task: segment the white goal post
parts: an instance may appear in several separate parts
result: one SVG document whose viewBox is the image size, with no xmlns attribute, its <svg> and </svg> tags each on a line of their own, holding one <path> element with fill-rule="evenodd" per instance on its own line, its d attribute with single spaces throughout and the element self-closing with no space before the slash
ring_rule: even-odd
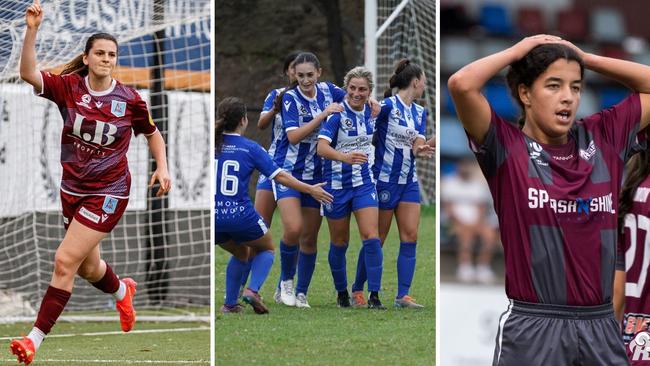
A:
<svg viewBox="0 0 650 366">
<path fill-rule="evenodd" d="M 382 96 L 384 91 L 388 86 L 388 81 L 394 70 L 395 65 L 401 58 L 408 58 L 423 68 L 428 80 L 423 100 L 417 101 L 426 108 L 428 116 L 427 123 L 427 139 L 435 135 L 436 98 L 436 0 L 365 0 L 365 65 L 372 71 L 375 78 L 375 90 L 378 97 Z M 418 160 L 418 175 L 420 183 L 422 202 L 426 204 L 433 204 L 435 200 L 435 159 Z"/>
</svg>

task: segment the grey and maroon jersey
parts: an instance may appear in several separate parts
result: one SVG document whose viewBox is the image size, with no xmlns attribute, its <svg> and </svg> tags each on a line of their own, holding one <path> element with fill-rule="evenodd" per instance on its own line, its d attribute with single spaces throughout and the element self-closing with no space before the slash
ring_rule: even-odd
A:
<svg viewBox="0 0 650 366">
<path fill-rule="evenodd" d="M 631 341 L 637 333 L 643 331 L 648 332 L 648 325 L 650 321 L 650 281 L 648 281 L 648 271 L 650 263 L 650 176 L 648 176 L 638 186 L 633 196 L 633 201 L 630 210 L 625 216 L 619 244 L 619 254 L 617 264 L 617 269 L 626 271 L 625 298 L 625 314 L 623 322 L 623 333 L 626 343 Z"/>
<path fill-rule="evenodd" d="M 537 142 L 527 136 L 516 126 L 507 122 L 493 112 L 489 129 L 482 146 L 470 142 L 489 185 L 499 222 L 506 267 L 506 293 L 509 298 L 526 302 L 565 305 L 597 305 L 611 301 L 616 254 L 618 198 L 625 161 L 640 147 L 637 138 L 641 110 L 639 94 L 633 94 L 615 106 L 575 122 L 569 133 L 568 142 L 562 145 L 548 145 Z"/>
</svg>

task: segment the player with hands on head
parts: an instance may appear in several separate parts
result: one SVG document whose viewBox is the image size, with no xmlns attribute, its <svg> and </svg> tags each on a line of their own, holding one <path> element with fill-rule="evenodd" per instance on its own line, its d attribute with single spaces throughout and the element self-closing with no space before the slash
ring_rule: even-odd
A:
<svg viewBox="0 0 650 366">
<path fill-rule="evenodd" d="M 506 292 L 511 302 L 500 320 L 493 365 L 566 365 L 570 364 L 627 365 L 628 361 L 612 306 L 612 291 L 616 258 L 616 243 L 618 200 L 624 164 L 639 147 L 637 135 L 650 121 L 650 67 L 627 61 L 586 53 L 567 41 L 553 35 L 538 35 L 526 38 L 509 48 L 468 64 L 449 78 L 448 85 L 459 118 L 468 135 L 470 145 L 488 182 L 498 218 L 505 259 Z M 632 89 L 633 93 L 616 105 L 576 121 L 585 67 L 618 81 Z M 507 81 L 513 97 L 523 111 L 519 126 L 509 123 L 496 114 L 480 90 L 502 69 L 509 66 Z M 521 329 L 536 329 L 522 333 Z"/>
<path fill-rule="evenodd" d="M 383 256 L 378 231 L 378 221 L 377 194 L 372 169 L 374 158 L 374 149 L 372 142 L 374 131 L 374 120 L 371 116 L 371 109 L 367 103 L 373 88 L 372 73 L 364 67 L 355 67 L 344 76 L 344 87 L 347 93 L 343 103 L 344 111 L 329 116 L 320 131 L 317 152 L 324 160 L 324 177 L 327 184 L 325 189 L 334 196 L 333 204 L 324 205 L 324 214 L 327 218 L 331 241 L 328 259 L 337 295 L 337 306 L 342 307 L 351 307 L 350 298 L 347 286 L 346 255 L 350 237 L 350 214 L 354 213 L 365 253 L 364 263 L 359 263 L 368 275 L 368 289 L 370 293 L 367 305 L 369 309 L 385 309 L 379 298 L 383 268 Z"/>
<path fill-rule="evenodd" d="M 248 194 L 248 184 L 253 171 L 257 170 L 274 181 L 309 195 L 317 202 L 326 204 L 332 202 L 332 196 L 322 188 L 324 183 L 309 185 L 298 180 L 277 166 L 264 149 L 254 142 L 241 136 L 248 124 L 245 105 L 240 99 L 230 97 L 220 102 L 218 106 L 215 134 L 216 191 L 215 200 L 215 232 L 216 244 L 232 254 L 226 270 L 226 300 L 220 311 L 225 314 L 242 312 L 243 308 L 237 302 L 241 282 L 242 274 L 246 267 L 250 267 L 250 280 L 247 287 L 243 292 L 243 300 L 251 305 L 256 313 L 263 314 L 268 313 L 268 309 L 258 292 L 265 281 L 272 266 L 274 258 L 274 247 L 270 232 L 264 220 L 254 208 Z"/>
<path fill-rule="evenodd" d="M 117 64 L 118 50 L 117 40 L 109 34 L 100 33 L 89 36 L 83 53 L 68 63 L 60 75 L 38 70 L 35 50 L 37 33 L 43 19 L 43 9 L 37 0 L 26 9 L 26 29 L 20 63 L 20 77 L 32 86 L 37 94 L 56 103 L 63 118 L 63 129 L 61 141 L 61 162 L 63 169 L 61 196 L 66 233 L 54 256 L 54 269 L 50 284 L 44 295 L 33 329 L 26 337 L 12 340 L 10 351 L 17 356 L 19 362 L 30 364 L 45 337 L 50 331 L 70 298 L 76 273 L 95 287 L 115 298 L 122 329 L 126 333 L 134 327 L 136 316 L 132 301 L 136 290 L 136 282 L 129 278 L 120 279 L 100 256 L 99 242 L 117 225 L 127 206 L 131 180 L 126 157 L 132 133 L 145 135 L 157 166 L 152 176 L 150 187 L 156 180 L 161 184 L 156 196 L 166 194 L 172 186 L 167 166 L 164 140 L 150 117 L 146 104 L 135 90 L 116 81 L 111 75 Z"/>
</svg>

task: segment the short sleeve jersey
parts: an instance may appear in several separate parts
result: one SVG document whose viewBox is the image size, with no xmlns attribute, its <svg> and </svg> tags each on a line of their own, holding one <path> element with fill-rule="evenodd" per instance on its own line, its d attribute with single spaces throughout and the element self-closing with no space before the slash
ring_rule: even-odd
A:
<svg viewBox="0 0 650 366">
<path fill-rule="evenodd" d="M 247 220 L 256 219 L 257 215 L 249 197 L 248 190 L 249 181 L 252 173 L 255 169 L 272 180 L 281 170 L 271 159 L 266 151 L 256 143 L 242 136 L 233 134 L 225 134 L 221 152 L 215 155 L 216 173 L 215 213 L 217 229 L 239 227 Z"/>
<path fill-rule="evenodd" d="M 623 228 L 621 230 L 622 235 L 620 243 L 621 249 L 619 256 L 622 266 L 617 269 L 626 271 L 625 297 L 625 314 L 623 326 L 624 341 L 628 342 L 640 331 L 647 331 L 650 323 L 650 283 L 649 279 L 650 255 L 650 176 L 648 176 L 638 186 L 633 196 L 633 201 L 630 211 L 625 215 Z"/>
<path fill-rule="evenodd" d="M 546 145 L 535 141 L 527 136 L 516 126 L 505 121 L 492 111 L 491 122 L 482 147 L 470 142 L 489 185 L 498 217 L 505 258 L 507 297 L 517 300 L 538 303 L 582 306 L 603 304 L 611 301 L 616 255 L 618 199 L 625 162 L 638 147 L 637 136 L 641 111 L 639 94 L 633 94 L 615 106 L 575 122 L 568 134 L 568 143 L 561 145 Z"/>
<path fill-rule="evenodd" d="M 412 150 L 414 142 L 419 137 L 425 140 L 426 122 L 426 110 L 416 103 L 406 106 L 399 96 L 397 95 L 384 99 L 381 103 L 381 110 L 376 119 L 375 154 L 375 160 L 373 168 L 373 173 L 378 181 L 389 183 L 404 184 L 417 181 L 416 160 Z"/>
<path fill-rule="evenodd" d="M 365 105 L 363 111 L 356 111 L 345 101 L 344 106 L 344 111 L 330 115 L 322 126 L 319 137 L 330 142 L 330 146 L 338 151 L 345 153 L 356 151 L 365 153 L 368 157 L 368 163 L 352 165 L 338 161 L 323 159 L 324 163 L 323 174 L 328 187 L 335 189 L 346 189 L 363 185 L 375 183 L 371 170 L 374 159 L 374 147 L 372 143 L 375 122 L 371 115 L 371 109 Z"/>
<path fill-rule="evenodd" d="M 312 98 L 306 97 L 298 87 L 289 90 L 283 95 L 281 116 L 284 130 L 275 150 L 274 161 L 281 167 L 289 172 L 298 179 L 304 181 L 311 180 L 322 181 L 322 165 L 321 158 L 316 155 L 316 148 L 320 127 L 315 129 L 301 141 L 294 145 L 289 142 L 286 132 L 296 129 L 308 123 L 324 110 L 332 103 L 341 103 L 345 95 L 345 91 L 328 82 L 321 82 L 316 85 L 316 95 Z"/>
<path fill-rule="evenodd" d="M 71 195 L 110 195 L 118 197 L 128 197 L 130 189 L 130 176 L 126 154 L 128 149 L 132 133 L 150 135 L 156 131 L 156 127 L 150 117 L 146 104 L 135 90 L 114 80 L 109 89 L 101 92 L 93 91 L 90 87 L 87 77 L 82 77 L 77 74 L 57 75 L 41 71 L 43 90 L 39 95 L 56 103 L 63 119 L 63 128 L 61 138 L 61 162 L 63 169 L 61 190 Z"/>
<path fill-rule="evenodd" d="M 268 150 L 268 154 L 273 158 L 278 142 L 283 134 L 283 130 L 281 113 L 276 113 L 272 122 L 271 127 L 271 143 Z M 267 96 L 264 103 L 261 114 L 272 112 L 275 99 L 285 88 L 279 88 L 271 91 Z"/>
</svg>

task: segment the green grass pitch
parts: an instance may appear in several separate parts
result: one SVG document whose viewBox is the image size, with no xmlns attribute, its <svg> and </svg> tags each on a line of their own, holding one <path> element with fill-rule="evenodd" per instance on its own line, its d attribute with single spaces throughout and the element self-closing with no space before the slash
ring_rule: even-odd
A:
<svg viewBox="0 0 650 366">
<path fill-rule="evenodd" d="M 327 259 L 329 244 L 329 235 L 325 218 L 320 230 L 318 259 L 308 296 L 311 309 L 298 309 L 275 304 L 272 298 L 275 285 L 279 275 L 279 256 L 277 252 L 271 275 L 260 291 L 270 309 L 270 315 L 256 315 L 249 306 L 244 314 L 220 315 L 218 309 L 223 303 L 223 294 L 225 283 L 225 267 L 230 254 L 216 247 L 216 282 L 215 365 L 234 365 L 238 364 L 259 365 L 435 365 L 435 206 L 423 207 L 419 231 L 416 271 L 410 294 L 427 308 L 420 310 L 394 309 L 391 305 L 397 290 L 396 261 L 399 244 L 397 228 L 394 222 L 384 248 L 384 268 L 381 297 L 383 303 L 390 308 L 386 311 L 370 311 L 366 309 L 340 309 L 336 307 L 336 296 Z M 353 283 L 360 242 L 354 219 L 351 224 L 351 239 L 347 257 L 348 283 Z M 274 243 L 278 243 L 281 236 L 281 220 L 276 211 L 272 227 Z"/>
</svg>

